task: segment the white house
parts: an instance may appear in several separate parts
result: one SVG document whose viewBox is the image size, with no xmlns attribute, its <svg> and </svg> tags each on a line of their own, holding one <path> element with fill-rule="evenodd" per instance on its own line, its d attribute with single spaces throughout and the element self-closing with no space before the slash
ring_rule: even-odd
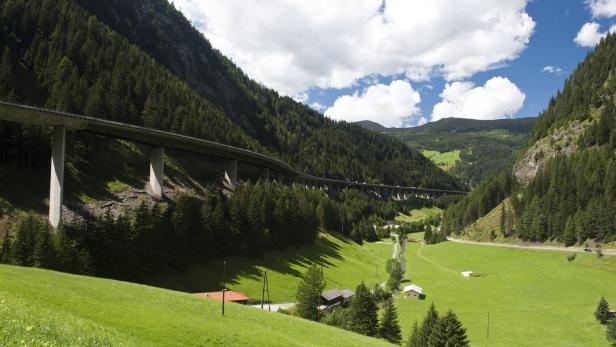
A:
<svg viewBox="0 0 616 347">
<path fill-rule="evenodd" d="M 464 271 L 466 272 L 461 272 L 461 273 L 464 278 L 468 278 L 472 277 L 473 273 L 472 271 Z"/>
<path fill-rule="evenodd" d="M 412 285 L 405 286 L 403 290 L 405 299 L 406 298 L 419 298 L 423 296 L 423 289 L 420 287 L 416 285 L 412 284 Z"/>
</svg>

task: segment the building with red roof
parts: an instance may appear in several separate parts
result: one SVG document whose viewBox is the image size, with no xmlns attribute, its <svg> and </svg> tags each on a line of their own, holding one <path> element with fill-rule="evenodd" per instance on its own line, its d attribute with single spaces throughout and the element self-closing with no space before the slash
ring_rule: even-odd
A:
<svg viewBox="0 0 616 347">
<path fill-rule="evenodd" d="M 249 299 L 243 292 L 225 290 L 224 297 L 224 302 L 232 302 L 242 304 L 247 304 Z M 223 297 L 223 291 L 218 291 L 216 292 L 209 292 L 193 293 L 193 295 L 200 297 L 204 297 L 216 300 L 221 301 Z"/>
</svg>

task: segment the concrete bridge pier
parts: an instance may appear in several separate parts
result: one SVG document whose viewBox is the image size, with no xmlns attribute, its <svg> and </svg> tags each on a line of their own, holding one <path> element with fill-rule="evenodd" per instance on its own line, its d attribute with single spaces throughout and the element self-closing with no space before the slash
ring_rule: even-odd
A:
<svg viewBox="0 0 616 347">
<path fill-rule="evenodd" d="M 148 194 L 153 198 L 157 200 L 161 200 L 164 195 L 164 152 L 164 147 L 152 147 L 150 155 L 150 177 L 147 189 Z"/>
<path fill-rule="evenodd" d="M 225 175 L 223 184 L 224 184 L 227 189 L 234 192 L 237 186 L 237 174 L 238 164 L 237 160 L 229 160 L 225 162 Z"/>
<path fill-rule="evenodd" d="M 65 126 L 54 126 L 52 134 L 52 149 L 50 179 L 49 212 L 49 221 L 52 227 L 56 229 L 60 225 L 62 218 L 63 190 L 64 182 L 64 170 L 65 152 L 66 130 Z"/>
</svg>

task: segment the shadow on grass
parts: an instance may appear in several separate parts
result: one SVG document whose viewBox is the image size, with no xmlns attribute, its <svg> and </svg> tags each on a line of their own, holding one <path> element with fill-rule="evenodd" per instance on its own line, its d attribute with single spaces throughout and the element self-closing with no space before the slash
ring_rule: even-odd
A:
<svg viewBox="0 0 616 347">
<path fill-rule="evenodd" d="M 272 251 L 260 258 L 240 257 L 231 257 L 226 259 L 226 283 L 227 287 L 238 285 L 241 278 L 258 279 L 262 278 L 263 274 L 262 268 L 293 277 L 302 277 L 305 268 L 314 263 L 319 265 L 326 269 L 333 266 L 332 259 L 341 260 L 341 247 L 335 242 L 327 238 L 321 237 L 313 244 L 298 248 L 289 248 L 279 251 Z M 189 292 L 208 291 L 219 291 L 222 285 L 223 259 L 218 259 L 206 264 L 194 265 L 182 270 L 169 271 L 155 275 L 146 284 L 152 285 L 169 289 Z M 329 234 L 340 242 L 353 242 L 340 235 Z"/>
</svg>

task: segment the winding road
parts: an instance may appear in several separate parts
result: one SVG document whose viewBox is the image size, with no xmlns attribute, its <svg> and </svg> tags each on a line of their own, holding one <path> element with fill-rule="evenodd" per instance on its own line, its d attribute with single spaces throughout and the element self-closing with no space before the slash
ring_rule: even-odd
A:
<svg viewBox="0 0 616 347">
<path fill-rule="evenodd" d="M 587 253 L 584 248 L 578 247 L 563 247 L 553 246 L 531 245 L 522 245 L 502 243 L 488 242 L 479 242 L 475 241 L 463 240 L 447 237 L 447 240 L 453 242 L 463 244 L 467 244 L 487 246 L 512 248 L 551 251 L 570 252 Z M 602 254 L 612 256 L 616 255 L 616 249 L 602 249 Z"/>
</svg>

